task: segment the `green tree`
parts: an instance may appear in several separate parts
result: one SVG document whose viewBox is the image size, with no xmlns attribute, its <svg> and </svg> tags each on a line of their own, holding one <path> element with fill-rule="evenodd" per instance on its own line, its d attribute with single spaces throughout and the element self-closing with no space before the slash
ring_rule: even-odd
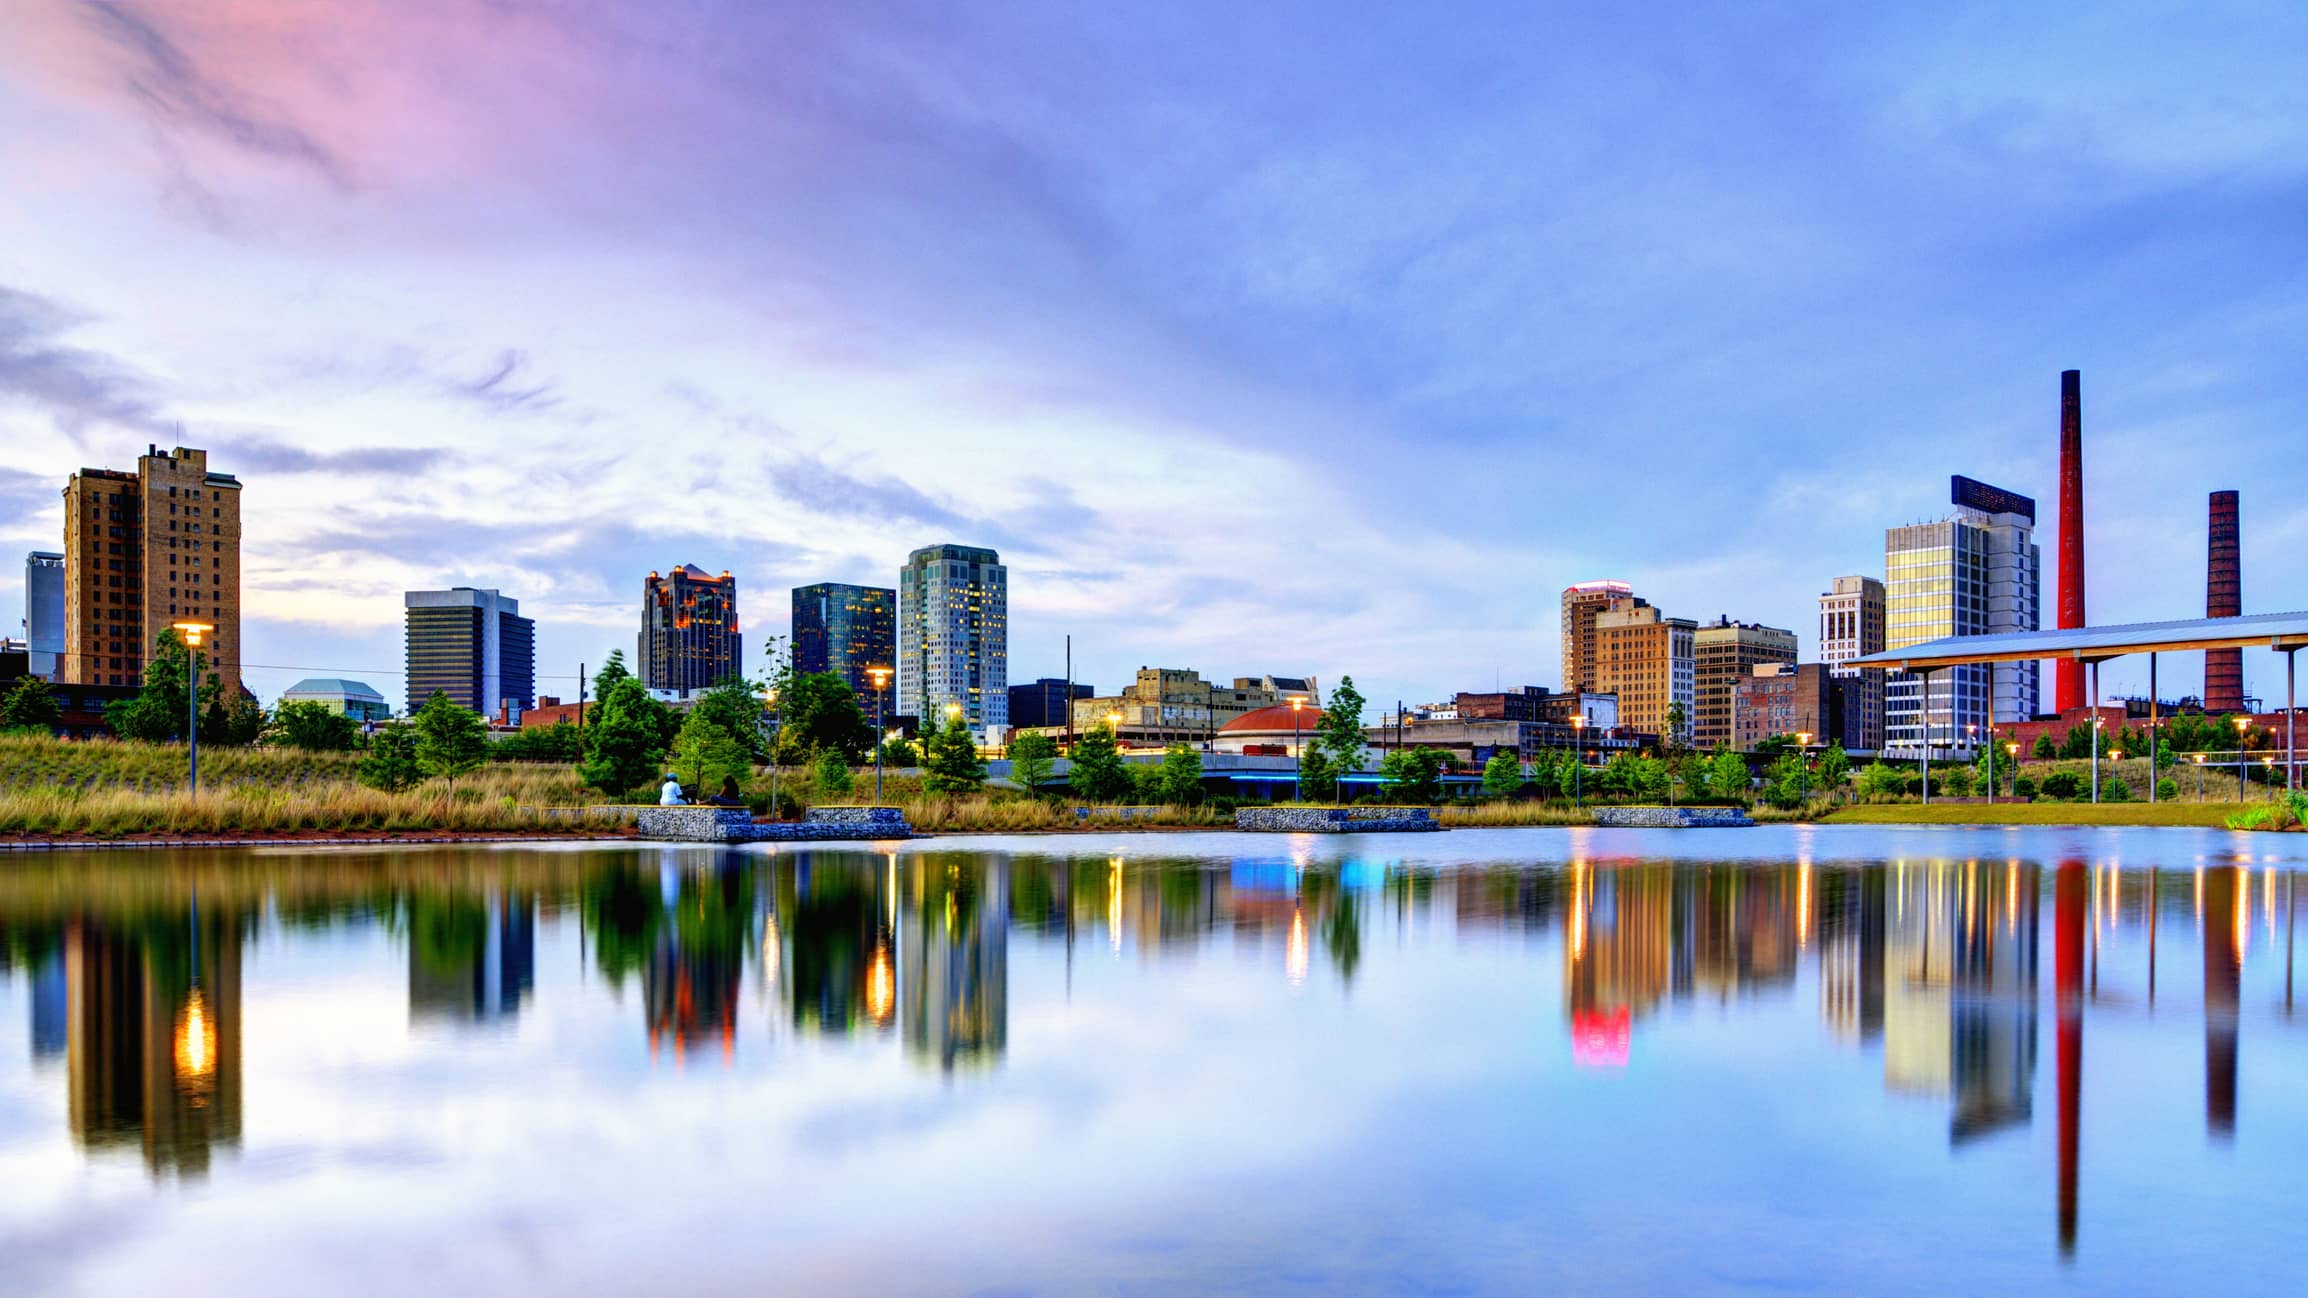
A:
<svg viewBox="0 0 2308 1298">
<path fill-rule="evenodd" d="M 1190 805 L 1199 801 L 1202 794 L 1202 762 L 1200 754 L 1190 745 L 1179 741 L 1168 746 L 1160 763 L 1154 769 L 1152 792 L 1162 802 L 1174 805 Z"/>
<path fill-rule="evenodd" d="M 703 716 L 708 723 L 723 731 L 743 752 L 749 761 L 764 760 L 768 755 L 761 722 L 764 711 L 763 698 L 743 677 L 732 674 L 696 696 L 690 711 L 690 717 Z"/>
<path fill-rule="evenodd" d="M 837 751 L 853 763 L 869 757 L 875 744 L 871 725 L 859 707 L 853 691 L 846 680 L 834 673 L 796 673 L 779 693 L 777 703 L 779 722 L 776 744 L 777 759 L 784 764 L 798 764 L 825 750 Z"/>
<path fill-rule="evenodd" d="M 1679 700 L 1670 702 L 1666 712 L 1665 731 L 1660 737 L 1661 749 L 1668 754 L 1677 754 L 1682 750 L 1687 733 L 1688 717 L 1685 705 Z"/>
<path fill-rule="evenodd" d="M 1934 773 L 1941 794 L 1948 797 L 1970 797 L 1974 791 L 1974 769 L 1967 765 L 1958 764 L 1937 768 Z"/>
<path fill-rule="evenodd" d="M 1776 807 L 1787 809 L 1800 805 L 1807 787 L 1808 781 L 1802 756 L 1794 751 L 1787 751 L 1772 762 L 1767 772 L 1764 792 L 1766 800 Z"/>
<path fill-rule="evenodd" d="M 1829 789 L 1840 790 L 1848 779 L 1852 768 L 1849 757 L 1839 740 L 1830 743 L 1817 760 L 1815 783 Z"/>
<path fill-rule="evenodd" d="M 458 777 L 480 766 L 487 759 L 488 741 L 486 722 L 476 713 L 451 700 L 443 691 L 436 690 L 411 718 L 416 737 L 416 760 L 425 775 L 445 778 L 453 784 Z"/>
<path fill-rule="evenodd" d="M 1714 797 L 1746 802 L 1752 791 L 1750 770 L 1744 757 L 1726 748 L 1720 751 L 1711 759 L 1708 785 Z"/>
<path fill-rule="evenodd" d="M 1874 761 L 1860 771 L 1856 787 L 1860 796 L 1870 799 L 1893 797 L 1904 794 L 1908 778 L 1904 771 L 1880 761 Z"/>
<path fill-rule="evenodd" d="M 393 725 L 381 729 L 369 737 L 366 752 L 357 769 L 358 778 L 365 785 L 388 792 L 400 792 L 413 786 L 424 777 L 416 756 L 416 735 L 407 725 Z"/>
<path fill-rule="evenodd" d="M 1118 800 L 1131 792 L 1130 777 L 1119 751 L 1113 731 L 1109 727 L 1101 726 L 1079 735 L 1074 744 L 1068 781 L 1072 794 L 1081 800 L 1101 802 Z"/>
<path fill-rule="evenodd" d="M 201 718 L 199 732 L 202 743 L 223 746 L 246 746 L 257 741 L 269 720 L 256 700 L 235 690 L 225 695 L 221 690 L 221 679 L 211 675 L 211 683 L 219 687 L 219 696 L 210 699 Z"/>
<path fill-rule="evenodd" d="M 725 778 L 743 778 L 751 769 L 746 751 L 724 727 L 709 716 L 692 709 L 684 720 L 671 749 L 672 771 L 698 800 L 713 796 Z"/>
<path fill-rule="evenodd" d="M 275 742 L 292 747 L 315 751 L 345 751 L 356 747 L 360 736 L 360 724 L 351 717 L 335 711 L 321 703 L 309 700 L 283 702 L 274 715 L 273 732 Z"/>
<path fill-rule="evenodd" d="M 2032 747 L 2032 756 L 2038 760 L 2056 760 L 2059 756 L 2059 747 L 2047 732 L 2038 735 Z"/>
<path fill-rule="evenodd" d="M 1338 778 L 1341 772 L 1323 747 L 1315 743 L 1302 744 L 1302 751 L 1298 764 L 1298 784 L 1301 797 L 1319 801 L 1336 799 L 1339 793 Z"/>
<path fill-rule="evenodd" d="M 39 677 L 27 675 L 22 677 L 0 702 L 0 730 L 24 730 L 48 733 L 61 721 L 61 713 L 47 681 Z"/>
<path fill-rule="evenodd" d="M 188 651 L 179 632 L 170 627 L 156 634 L 153 652 L 145 664 L 138 694 L 105 706 L 106 722 L 119 737 L 153 742 L 185 738 L 189 710 L 188 689 L 192 677 Z M 213 706 L 222 693 L 221 679 L 212 672 L 200 687 L 200 702 L 204 709 Z"/>
<path fill-rule="evenodd" d="M 899 736 L 884 739 L 880 747 L 881 759 L 886 767 L 899 768 L 913 767 L 920 765 L 920 752 L 916 745 Z"/>
<path fill-rule="evenodd" d="M 548 726 L 526 726 L 494 742 L 490 753 L 493 760 L 555 762 L 574 764 L 584 757 L 583 732 L 565 717 Z"/>
<path fill-rule="evenodd" d="M 613 649 L 602 667 L 596 672 L 594 680 L 594 696 L 596 700 L 606 700 L 611 690 L 619 681 L 636 679 L 625 663 L 621 649 Z"/>
<path fill-rule="evenodd" d="M 1362 770 L 1366 746 L 1363 719 L 1366 700 L 1354 686 L 1351 676 L 1343 676 L 1315 728 L 1314 745 L 1322 749 L 1337 777 Z"/>
<path fill-rule="evenodd" d="M 2068 759 L 2090 758 L 2093 747 L 2093 727 L 2089 725 L 2078 725 L 2070 728 L 2059 750 L 2059 756 Z"/>
<path fill-rule="evenodd" d="M 613 681 L 594 709 L 586 733 L 586 754 L 577 771 L 582 782 L 609 795 L 625 794 L 645 782 L 661 769 L 661 757 L 665 750 L 654 709 L 659 706 L 629 673 Z"/>
<path fill-rule="evenodd" d="M 981 789 L 986 777 L 985 764 L 978 754 L 974 738 L 961 717 L 957 715 L 950 719 L 947 727 L 925 739 L 924 788 L 932 793 L 969 793 Z"/>
<path fill-rule="evenodd" d="M 1519 791 L 1524 781 L 1522 763 L 1515 754 L 1501 750 L 1487 760 L 1483 769 L 1481 789 L 1486 796 L 1507 797 Z"/>
<path fill-rule="evenodd" d="M 1012 781 L 1029 794 L 1039 794 L 1042 785 L 1051 780 L 1058 747 L 1047 734 L 1027 733 L 1018 736 L 1011 741 L 1008 752 Z"/>
<path fill-rule="evenodd" d="M 813 769 L 814 780 L 821 795 L 836 797 L 849 795 L 854 787 L 853 772 L 848 762 L 838 750 L 827 749 L 820 752 Z"/>
<path fill-rule="evenodd" d="M 1440 795 L 1440 779 L 1445 754 L 1434 748 L 1419 747 L 1389 751 L 1381 760 L 1380 773 L 1394 797 L 1407 801 L 1431 803 Z"/>
</svg>

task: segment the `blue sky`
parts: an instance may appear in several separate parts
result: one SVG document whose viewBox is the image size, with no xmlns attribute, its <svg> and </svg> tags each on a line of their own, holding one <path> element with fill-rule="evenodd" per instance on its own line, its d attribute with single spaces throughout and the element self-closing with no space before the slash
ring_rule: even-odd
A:
<svg viewBox="0 0 2308 1298">
<path fill-rule="evenodd" d="M 812 5 L 423 0 L 178 5 L 19 0 L 0 65 L 0 547 L 55 548 L 64 476 L 181 437 L 245 480 L 245 641 L 260 694 L 312 673 L 362 676 L 397 698 L 402 589 L 498 585 L 539 620 L 541 686 L 632 641 L 643 573 L 684 562 L 737 573 L 750 636 L 784 631 L 787 588 L 814 580 L 891 582 L 906 550 L 941 541 L 997 545 L 1012 569 L 1011 678 L 1057 673 L 1071 631 L 1078 676 L 1108 688 L 1140 664 L 1355 678 L 1376 699 L 1558 680 L 1557 592 L 1571 580 L 1620 576 L 1676 615 L 1764 620 L 1814 638 L 1816 594 L 1838 573 L 1882 573 L 1882 529 L 1942 514 L 1950 472 L 2036 495 L 2050 551 L 2059 370 L 2084 370 L 2094 622 L 2200 611 L 2206 491 L 2242 488 L 2246 611 L 2308 608 L 2308 345 L 2308 9 L 2297 5 L 1881 6 Z M 20 565 L 0 565 L 0 617 L 20 617 Z M 2246 658 L 2252 688 L 2281 693 L 2266 654 Z M 2144 665 L 2107 668 L 2109 691 L 2144 686 Z M 2193 661 L 2168 664 L 2166 693 L 2195 689 Z"/>
</svg>

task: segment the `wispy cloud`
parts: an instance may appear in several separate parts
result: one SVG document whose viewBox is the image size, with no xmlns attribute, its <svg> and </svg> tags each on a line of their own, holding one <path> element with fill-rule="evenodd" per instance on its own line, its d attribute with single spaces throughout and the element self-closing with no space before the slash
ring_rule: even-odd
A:
<svg viewBox="0 0 2308 1298">
<path fill-rule="evenodd" d="M 552 385 L 527 378 L 525 372 L 530 368 L 528 354 L 516 349 L 506 349 L 487 372 L 475 378 L 448 381 L 443 389 L 449 395 L 473 402 L 494 413 L 546 410 L 558 404 Z"/>
<path fill-rule="evenodd" d="M 441 447 L 354 447 L 343 449 L 315 449 L 261 436 L 216 438 L 213 450 L 219 464 L 230 464 L 236 473 L 325 473 L 347 476 L 423 474 L 443 464 L 452 453 Z"/>
<path fill-rule="evenodd" d="M 772 488 L 780 498 L 815 513 L 830 515 L 863 515 L 886 521 L 919 523 L 950 530 L 965 531 L 979 525 L 977 521 L 940 502 L 918 488 L 894 476 L 857 474 L 837 467 L 814 455 L 801 454 L 788 457 L 772 471 Z"/>
<path fill-rule="evenodd" d="M 350 188 L 349 172 L 343 161 L 286 116 L 202 70 L 146 13 L 122 0 L 89 0 L 81 9 L 96 30 L 132 56 L 124 74 L 126 85 L 159 123 L 179 126 L 222 141 L 249 154 L 304 166 L 340 188 Z"/>
<path fill-rule="evenodd" d="M 134 368 L 104 353 L 67 345 L 59 339 L 87 319 L 46 298 L 0 285 L 0 400 L 29 405 L 50 414 L 65 431 L 76 436 L 92 423 L 109 423 L 144 431 L 159 431 L 163 426 L 152 383 Z"/>
</svg>

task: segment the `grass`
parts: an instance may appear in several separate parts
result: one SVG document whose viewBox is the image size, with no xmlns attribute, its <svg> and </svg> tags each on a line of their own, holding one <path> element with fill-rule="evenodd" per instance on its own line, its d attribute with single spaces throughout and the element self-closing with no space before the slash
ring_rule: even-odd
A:
<svg viewBox="0 0 2308 1298">
<path fill-rule="evenodd" d="M 1919 803 L 1861 804 L 1843 807 L 1824 817 L 1826 823 L 1851 824 L 2044 825 L 2113 826 L 2223 827 L 2237 804 L 2170 802 L 2079 803 L 2039 802 L 2026 803 L 1936 803 L 1927 806 Z"/>
<path fill-rule="evenodd" d="M 136 834 L 194 835 L 352 831 L 572 833 L 601 831 L 601 820 L 583 817 L 540 817 L 535 807 L 578 807 L 602 800 L 579 785 L 570 767 L 522 764 L 488 765 L 454 783 L 434 780 L 402 793 L 385 793 L 356 783 L 357 755 L 281 748 L 210 747 L 201 754 L 202 791 L 196 798 L 185 791 L 186 746 L 111 740 L 60 740 L 38 735 L 0 735 L 0 835 L 115 838 Z"/>
</svg>

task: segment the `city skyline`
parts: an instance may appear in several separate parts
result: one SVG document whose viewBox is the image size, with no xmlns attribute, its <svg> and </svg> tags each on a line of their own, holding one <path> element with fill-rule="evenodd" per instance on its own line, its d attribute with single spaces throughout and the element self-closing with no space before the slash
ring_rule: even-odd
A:
<svg viewBox="0 0 2308 1298">
<path fill-rule="evenodd" d="M 1487 17 L 1444 32 L 1400 18 L 1306 42 L 1290 14 L 1267 15 L 1221 54 L 1201 40 L 1019 10 L 914 26 L 862 11 L 771 41 L 774 17 L 656 10 L 581 18 L 444 3 L 417 24 L 347 5 L 327 43 L 295 12 L 33 3 L 0 67 L 0 117 L 22 201 L 0 216 L 0 538 L 21 552 L 60 549 L 62 482 L 157 442 L 203 447 L 246 484 L 242 638 L 260 696 L 317 673 L 366 679 L 398 697 L 400 591 L 465 585 L 518 591 L 538 626 L 539 692 L 572 695 L 576 668 L 630 642 L 632 583 L 677 552 L 768 593 L 825 580 L 887 586 L 911 549 L 944 541 L 1000 549 L 1012 571 L 1013 677 L 1055 676 L 1070 632 L 1079 678 L 1116 681 L 1150 662 L 1219 674 L 1260 663 L 1411 700 L 1557 679 L 1557 592 L 1573 580 L 1624 578 L 1670 616 L 1788 626 L 1816 660 L 1815 599 L 1840 574 L 1880 576 L 1883 529 L 1931 519 L 1953 472 L 2055 500 L 2059 371 L 2085 370 L 2093 621 L 2191 616 L 2204 599 L 2205 493 L 2241 488 L 2245 612 L 2308 608 L 2308 579 L 2283 559 L 2308 537 L 2300 456 L 2298 144 L 2308 120 L 2276 90 L 2308 41 L 2308 20 L 2262 15 L 2250 32 L 2176 18 L 1838 15 L 1795 33 L 1754 15 L 1710 15 L 1658 33 L 1635 17 Z M 1011 47 L 1068 50 L 1013 87 Z M 0 566 L 0 604 L 12 629 L 25 595 L 16 563 Z M 2269 655 L 2245 655 L 2247 691 L 2275 696 Z M 2165 664 L 2166 695 L 2198 692 L 2193 661 Z M 1798 118 L 1817 149 L 1794 157 L 1771 147 Z M 2110 694 L 2144 688 L 2144 666 L 2112 664 Z M 2126 96 L 2090 93 L 2117 66 Z"/>
</svg>

